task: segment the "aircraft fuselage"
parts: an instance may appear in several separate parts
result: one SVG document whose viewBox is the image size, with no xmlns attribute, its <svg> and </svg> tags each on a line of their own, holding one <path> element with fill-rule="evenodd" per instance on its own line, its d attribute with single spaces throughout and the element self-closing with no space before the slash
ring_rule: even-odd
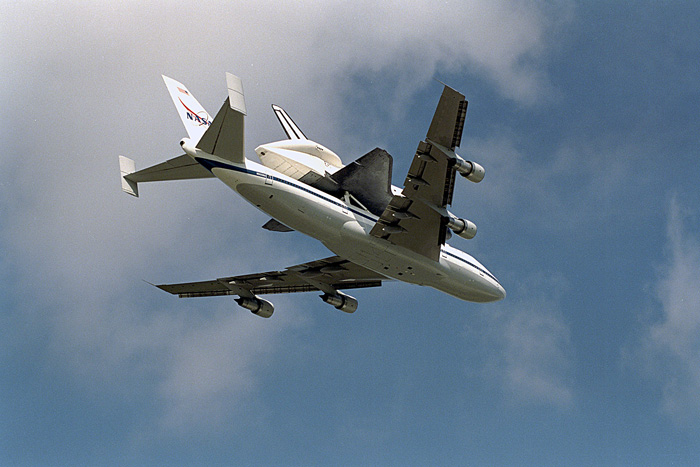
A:
<svg viewBox="0 0 700 467">
<path fill-rule="evenodd" d="M 332 252 L 357 264 L 384 276 L 401 281 L 431 287 L 461 299 L 476 302 L 487 302 L 503 299 L 506 293 L 493 274 L 467 253 L 445 244 L 441 249 L 439 261 L 435 261 L 417 253 L 370 234 L 372 228 L 379 218 L 363 208 L 353 205 L 267 167 L 246 159 L 244 164 L 238 164 L 207 154 L 183 141 L 184 151 L 256 207 L 288 227 L 319 240 Z"/>
</svg>

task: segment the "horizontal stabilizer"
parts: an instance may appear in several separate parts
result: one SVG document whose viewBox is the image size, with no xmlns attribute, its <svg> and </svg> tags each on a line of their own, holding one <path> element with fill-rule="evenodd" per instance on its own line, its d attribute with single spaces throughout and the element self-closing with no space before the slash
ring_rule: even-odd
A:
<svg viewBox="0 0 700 467">
<path fill-rule="evenodd" d="M 143 182 L 208 178 L 214 178 L 213 174 L 195 161 L 189 155 L 183 155 L 151 167 L 136 171 L 134 161 L 123 156 L 119 156 L 121 176 L 122 176 L 122 188 L 125 192 L 134 196 L 138 197 L 138 183 Z"/>
<path fill-rule="evenodd" d="M 227 160 L 238 163 L 244 163 L 244 118 L 246 114 L 246 109 L 241 79 L 227 72 L 228 97 L 210 125 L 197 144 L 196 147 L 208 153 Z"/>
</svg>

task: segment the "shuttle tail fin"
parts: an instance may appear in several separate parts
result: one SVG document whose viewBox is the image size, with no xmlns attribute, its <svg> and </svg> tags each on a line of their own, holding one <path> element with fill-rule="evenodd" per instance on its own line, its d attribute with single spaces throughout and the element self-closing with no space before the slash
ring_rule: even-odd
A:
<svg viewBox="0 0 700 467">
<path fill-rule="evenodd" d="M 273 104 L 272 108 L 276 116 L 287 136 L 291 140 L 306 140 L 308 139 L 287 113 L 284 109 L 277 105 Z"/>
</svg>

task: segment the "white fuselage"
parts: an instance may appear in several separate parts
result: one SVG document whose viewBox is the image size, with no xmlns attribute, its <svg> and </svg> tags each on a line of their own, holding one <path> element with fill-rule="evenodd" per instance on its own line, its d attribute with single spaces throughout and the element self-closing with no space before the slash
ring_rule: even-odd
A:
<svg viewBox="0 0 700 467">
<path fill-rule="evenodd" d="M 482 265 L 468 254 L 448 245 L 442 247 L 439 261 L 432 260 L 420 254 L 395 245 L 384 239 L 370 235 L 370 231 L 377 221 L 378 217 L 360 207 L 348 205 L 343 201 L 272 169 L 249 160 L 242 164 L 236 164 L 210 155 L 183 143 L 183 149 L 201 164 L 210 169 L 212 173 L 256 207 L 289 227 L 319 240 L 332 252 L 355 263 L 382 275 L 397 280 L 432 287 L 461 299 L 476 302 L 488 302 L 505 298 L 505 291 L 494 276 Z"/>
</svg>

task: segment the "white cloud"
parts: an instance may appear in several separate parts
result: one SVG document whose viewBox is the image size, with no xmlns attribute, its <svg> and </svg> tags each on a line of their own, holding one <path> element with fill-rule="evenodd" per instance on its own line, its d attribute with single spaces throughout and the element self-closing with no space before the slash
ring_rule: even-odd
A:
<svg viewBox="0 0 700 467">
<path fill-rule="evenodd" d="M 263 320 L 250 314 L 234 313 L 235 304 L 229 303 L 226 309 L 220 311 L 215 318 L 207 320 L 181 334 L 176 348 L 172 349 L 170 367 L 160 382 L 158 391 L 165 402 L 161 426 L 168 431 L 186 433 L 195 429 L 221 426 L 230 419 L 232 413 L 238 414 L 245 411 L 246 404 L 258 388 L 258 379 L 266 370 L 277 346 L 284 339 L 288 339 L 290 330 L 307 325 L 308 321 L 298 314 L 280 313 L 274 316 L 275 322 Z M 286 300 L 276 300 L 278 305 L 285 305 Z"/>
<path fill-rule="evenodd" d="M 663 387 L 662 409 L 668 414 L 678 420 L 683 420 L 700 415 L 700 239 L 685 225 L 686 217 L 679 202 L 675 198 L 670 201 L 667 229 L 667 263 L 663 266 L 656 288 L 656 294 L 661 306 L 661 313 L 658 321 L 648 326 L 645 338 L 638 352 L 650 372 L 660 381 Z"/>
<path fill-rule="evenodd" d="M 517 101 L 531 103 L 548 88 L 548 81 L 537 64 L 550 46 L 545 38 L 556 22 L 546 15 L 548 9 L 535 4 L 516 1 L 482 1 L 418 3 L 409 6 L 399 2 L 341 4 L 332 10 L 319 35 L 324 40 L 320 50 L 325 63 L 332 63 L 340 70 L 360 74 L 388 73 L 392 78 L 398 76 L 402 85 L 423 84 L 437 72 L 456 71 L 468 67 L 496 83 L 504 95 Z M 561 21 L 571 13 L 562 1 L 555 21 Z"/>
<path fill-rule="evenodd" d="M 303 5 L 277 2 L 208 3 L 198 10 L 190 3 L 139 4 L 31 3 L 3 4 L 0 24 L 3 70 L 0 81 L 7 114 L 15 116 L 5 129 L 9 138 L 0 159 L 2 217 L 0 236 L 15 282 L 29 285 L 15 292 L 23 304 L 15 312 L 48 328 L 55 358 L 74 372 L 87 389 L 129 387 L 121 383 L 155 375 L 165 407 L 160 425 L 176 430 L 205 420 L 214 413 L 225 413 L 256 386 L 260 373 L 252 362 L 261 362 L 295 324 L 278 316 L 258 324 L 219 311 L 197 323 L 162 312 L 144 317 L 146 290 L 135 285 L 140 277 L 190 280 L 301 260 L 299 251 L 284 252 L 284 239 L 273 257 L 258 258 L 269 242 L 259 234 L 260 217 L 225 190 L 207 181 L 146 186 L 138 202 L 119 192 L 116 157 L 120 152 L 136 158 L 139 168 L 178 154 L 177 142 L 182 133 L 158 75 L 165 72 L 186 83 L 209 109 L 222 100 L 224 70 L 243 75 L 249 104 L 247 147 L 270 138 L 274 122 L 267 109 L 273 95 L 296 103 L 302 118 L 322 133 L 338 139 L 344 136 L 333 123 L 341 110 L 330 111 L 350 88 L 351 77 L 371 73 L 382 78 L 384 90 L 397 84 L 390 100 L 399 102 L 425 84 L 439 70 L 472 72 L 493 83 L 504 96 L 527 104 L 546 93 L 549 85 L 539 66 L 548 49 L 547 32 L 570 13 L 564 6 L 552 17 L 548 6 L 519 1 L 412 4 L 312 2 Z M 521 324 L 535 337 L 551 329 L 561 332 L 549 319 L 527 314 Z M 503 342 L 507 349 L 528 347 L 511 335 Z M 179 302 L 172 306 L 182 313 L 193 309 Z M 530 348 L 533 358 L 552 349 Z M 534 387 L 538 384 L 525 378 L 519 384 Z M 245 220 L 234 214 L 246 209 Z"/>
<path fill-rule="evenodd" d="M 563 322 L 561 314 L 552 303 L 532 301 L 516 304 L 517 309 L 506 321 L 503 337 L 505 367 L 504 376 L 506 386 L 512 398 L 529 403 L 546 404 L 562 408 L 570 406 L 573 402 L 573 386 L 569 376 L 572 365 L 570 358 L 571 347 L 569 327 Z"/>
<path fill-rule="evenodd" d="M 495 312 L 489 310 L 485 324 L 484 347 L 490 349 L 486 360 L 485 373 L 500 388 L 508 403 L 518 406 L 525 405 L 539 405 L 567 409 L 576 402 L 572 376 L 573 360 L 570 331 L 555 297 L 547 298 L 541 295 L 542 289 L 558 291 L 566 288 L 566 281 L 561 277 L 530 279 L 527 284 L 521 284 L 518 290 L 512 290 L 507 301 L 494 306 Z"/>
</svg>

